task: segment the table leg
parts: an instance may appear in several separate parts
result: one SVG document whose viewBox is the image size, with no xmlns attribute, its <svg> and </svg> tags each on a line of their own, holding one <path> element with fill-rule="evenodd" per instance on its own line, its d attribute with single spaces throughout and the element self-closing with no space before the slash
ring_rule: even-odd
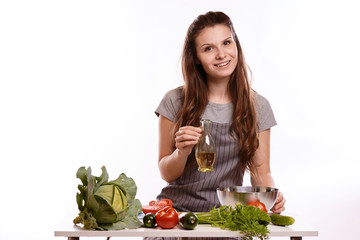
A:
<svg viewBox="0 0 360 240">
<path fill-rule="evenodd" d="M 302 237 L 298 237 L 294 236 L 289 238 L 291 239 L 289 240 L 302 240 Z"/>
</svg>

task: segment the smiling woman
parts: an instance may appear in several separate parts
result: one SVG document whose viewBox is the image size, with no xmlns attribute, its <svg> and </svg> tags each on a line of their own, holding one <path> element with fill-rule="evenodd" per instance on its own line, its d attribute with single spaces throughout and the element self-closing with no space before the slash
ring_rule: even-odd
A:
<svg viewBox="0 0 360 240">
<path fill-rule="evenodd" d="M 208 27 L 207 27 L 202 30 L 197 37 L 195 43 L 196 47 L 196 51 L 197 63 L 201 65 L 206 73 L 207 77 L 208 85 L 211 83 L 224 84 L 224 86 L 227 86 L 231 75 L 234 71 L 237 65 L 237 59 L 238 57 L 236 44 L 230 29 L 225 25 L 220 24 Z M 217 102 L 222 100 L 219 100 L 210 98 L 209 101 Z M 230 102 L 230 99 L 224 99 L 222 101 Z M 210 97 L 216 97 L 215 95 Z"/>
<path fill-rule="evenodd" d="M 248 75 L 248 70 L 239 41 L 229 17 L 222 12 L 208 12 L 194 20 L 188 29 L 182 56 L 182 70 L 184 81 L 184 85 L 168 92 L 165 96 L 156 110 L 159 120 L 159 158 L 158 163 L 161 176 L 168 184 L 158 196 L 158 200 L 165 198 L 172 199 L 174 207 L 182 211 L 206 212 L 215 206 L 221 206 L 216 194 L 216 187 L 242 186 L 245 170 L 250 172 L 252 185 L 256 186 L 275 187 L 270 171 L 270 128 L 276 124 L 272 110 L 268 101 L 251 88 Z M 214 171 L 207 173 L 198 172 L 194 155 L 194 148 L 204 130 L 199 126 L 200 120 L 206 118 L 211 120 L 212 124 L 210 132 L 214 139 L 216 147 L 216 159 L 214 165 Z M 284 210 L 284 196 L 281 193 L 271 211 L 279 213 Z"/>
<path fill-rule="evenodd" d="M 359 69 L 360 43 L 358 1 L 292 1 L 286 0 L 270 1 L 233 0 L 225 1 L 204 0 L 192 1 L 187 0 L 169 1 L 165 0 L 99 1 L 41 1 L 0 1 L 0 158 L 3 183 L 1 189 L 0 205 L 4 207 L 0 215 L 0 239 L 15 240 L 19 239 L 42 240 L 53 238 L 53 232 L 62 222 L 71 223 L 77 212 L 75 197 L 78 183 L 75 174 L 79 166 L 86 165 L 98 170 L 105 164 L 111 175 L 122 171 L 137 180 L 139 200 L 144 204 L 155 198 L 165 184 L 158 170 L 158 119 L 153 113 L 165 92 L 179 85 L 178 67 L 179 57 L 186 31 L 197 15 L 218 8 L 231 17 L 244 54 L 254 76 L 252 87 L 270 101 L 279 125 L 271 129 L 271 171 L 277 187 L 286 193 L 286 211 L 299 213 L 320 231 L 320 239 L 351 239 L 357 235 L 358 221 L 338 222 L 327 219 L 355 219 L 360 211 L 360 182 L 358 178 L 360 135 L 359 87 L 360 73 Z M 217 104 L 222 98 L 208 103 L 205 118 L 216 115 L 217 123 L 224 123 L 233 116 L 234 103 Z M 23 216 L 24 196 L 37 196 L 26 198 L 26 215 L 32 219 L 24 224 L 19 216 Z M 197 101 L 191 86 L 185 101 L 191 104 Z M 195 63 L 191 77 L 200 76 L 203 69 Z M 251 185 L 249 175 L 245 173 L 243 185 Z M 215 143 L 221 148 L 227 142 L 219 140 Z M 178 106 L 175 100 L 168 107 Z M 186 56 L 187 62 L 196 58 Z M 5 184 L 6 179 L 11 179 L 11 184 Z M 204 173 L 199 179 L 212 173 Z M 198 85 L 202 89 L 208 86 Z"/>
</svg>

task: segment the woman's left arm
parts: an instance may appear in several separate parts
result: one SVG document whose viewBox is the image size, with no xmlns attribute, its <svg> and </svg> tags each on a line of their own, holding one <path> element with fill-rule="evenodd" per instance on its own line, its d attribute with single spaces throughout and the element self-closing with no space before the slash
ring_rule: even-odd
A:
<svg viewBox="0 0 360 240">
<path fill-rule="evenodd" d="M 252 186 L 275 187 L 273 179 L 270 168 L 270 129 L 265 130 L 259 133 L 259 146 L 255 153 L 254 157 L 254 161 L 256 168 L 257 172 L 251 174 L 251 182 Z M 283 194 L 279 191 L 278 197 L 274 205 L 271 210 L 272 212 L 276 213 L 280 213 L 285 210 L 285 200 Z"/>
</svg>

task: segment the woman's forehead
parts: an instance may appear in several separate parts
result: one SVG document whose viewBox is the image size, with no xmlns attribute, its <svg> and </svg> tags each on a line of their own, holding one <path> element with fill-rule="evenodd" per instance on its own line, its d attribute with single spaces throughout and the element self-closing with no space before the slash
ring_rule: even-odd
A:
<svg viewBox="0 0 360 240">
<path fill-rule="evenodd" d="M 230 37 L 232 37 L 232 35 L 231 31 L 229 27 L 223 24 L 217 24 L 217 25 L 206 27 L 200 31 L 195 40 L 196 46 L 200 46 L 204 44 L 214 44 L 218 42 L 220 42 Z"/>
</svg>

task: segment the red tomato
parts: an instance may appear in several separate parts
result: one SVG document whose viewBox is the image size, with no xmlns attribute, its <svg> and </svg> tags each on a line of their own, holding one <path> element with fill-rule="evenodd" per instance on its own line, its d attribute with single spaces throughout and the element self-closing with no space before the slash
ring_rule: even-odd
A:
<svg viewBox="0 0 360 240">
<path fill-rule="evenodd" d="M 172 200 L 168 199 L 162 199 L 161 201 L 160 199 L 159 205 L 169 206 L 172 207 L 173 205 L 173 204 Z"/>
<path fill-rule="evenodd" d="M 178 224 L 179 218 L 176 210 L 173 208 L 169 206 L 167 206 L 160 210 L 155 214 L 155 220 L 158 226 L 165 229 L 170 229 L 174 227 Z"/>
<path fill-rule="evenodd" d="M 150 201 L 149 204 L 150 205 L 144 205 L 142 206 L 144 214 L 148 213 L 152 213 L 156 214 L 156 212 L 167 206 L 168 206 L 172 207 L 173 203 L 172 200 L 168 199 L 163 199 L 158 202 L 154 200 Z"/>
<path fill-rule="evenodd" d="M 150 201 L 149 204 L 151 206 L 155 206 L 159 205 L 159 202 L 158 202 L 154 200 Z"/>
<path fill-rule="evenodd" d="M 160 210 L 164 207 L 163 206 L 155 205 L 143 205 L 142 208 L 142 210 L 144 214 L 151 213 L 155 214 Z"/>
<path fill-rule="evenodd" d="M 252 201 L 250 202 L 246 205 L 250 205 L 260 209 L 261 210 L 267 213 L 268 212 L 265 205 L 261 202 L 259 201 Z"/>
</svg>

